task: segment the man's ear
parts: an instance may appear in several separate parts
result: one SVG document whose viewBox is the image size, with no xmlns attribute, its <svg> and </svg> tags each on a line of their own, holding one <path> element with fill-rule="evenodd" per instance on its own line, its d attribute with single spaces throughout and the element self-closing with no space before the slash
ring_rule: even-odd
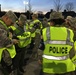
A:
<svg viewBox="0 0 76 75">
<path fill-rule="evenodd" d="M 10 18 L 7 16 L 5 16 L 5 19 L 8 20 Z"/>
</svg>

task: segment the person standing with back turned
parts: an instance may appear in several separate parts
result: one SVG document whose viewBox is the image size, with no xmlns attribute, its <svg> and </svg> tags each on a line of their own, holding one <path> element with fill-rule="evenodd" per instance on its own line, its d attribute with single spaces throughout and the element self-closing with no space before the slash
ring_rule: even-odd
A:
<svg viewBox="0 0 76 75">
<path fill-rule="evenodd" d="M 42 59 L 43 57 L 42 65 L 42 69 L 43 75 L 75 75 L 75 66 L 71 60 L 70 57 L 70 56 L 72 49 L 74 53 L 75 52 L 74 49 L 74 42 L 73 40 L 74 34 L 72 30 L 68 28 L 64 27 L 63 28 L 63 23 L 65 22 L 61 12 L 52 12 L 50 16 L 50 24 L 54 24 L 52 26 L 45 28 L 42 30 L 42 37 L 44 42 L 45 48 L 43 52 Z"/>
</svg>

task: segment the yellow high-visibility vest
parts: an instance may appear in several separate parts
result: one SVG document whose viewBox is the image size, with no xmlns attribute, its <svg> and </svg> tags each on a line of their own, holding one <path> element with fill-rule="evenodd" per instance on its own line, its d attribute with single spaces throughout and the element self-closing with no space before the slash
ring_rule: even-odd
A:
<svg viewBox="0 0 76 75">
<path fill-rule="evenodd" d="M 17 37 L 19 40 L 18 46 L 21 48 L 25 47 L 31 43 L 31 33 L 29 32 L 25 32 L 21 35 L 17 36 Z"/>
<path fill-rule="evenodd" d="M 75 70 L 75 66 L 69 57 L 69 53 L 71 49 L 74 45 L 73 36 L 74 36 L 73 31 L 64 27 L 46 27 L 48 28 L 44 28 L 42 31 L 42 35 L 45 46 L 45 48 L 43 52 L 43 57 L 42 55 L 43 59 L 43 72 L 48 73 L 58 74 L 63 73 L 70 72 Z"/>
<path fill-rule="evenodd" d="M 6 49 L 9 53 L 12 59 L 13 58 L 14 58 L 16 54 L 15 46 L 13 44 L 11 47 L 5 48 L 7 47 L 3 48 L 0 48 L 0 62 L 2 58 L 2 54 L 3 50 L 5 50 Z"/>
</svg>

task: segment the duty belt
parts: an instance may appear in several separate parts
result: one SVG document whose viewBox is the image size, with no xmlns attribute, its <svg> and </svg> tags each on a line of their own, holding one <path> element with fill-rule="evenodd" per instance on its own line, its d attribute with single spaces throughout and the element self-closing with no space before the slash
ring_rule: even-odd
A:
<svg viewBox="0 0 76 75">
<path fill-rule="evenodd" d="M 55 56 L 43 55 L 42 57 L 47 59 L 54 60 L 65 60 L 69 58 L 69 55 L 63 56 Z"/>
</svg>

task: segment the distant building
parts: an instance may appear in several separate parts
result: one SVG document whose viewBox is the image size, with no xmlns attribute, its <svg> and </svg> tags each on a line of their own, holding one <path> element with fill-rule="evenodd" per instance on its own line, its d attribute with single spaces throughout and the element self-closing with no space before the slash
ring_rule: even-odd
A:
<svg viewBox="0 0 76 75">
<path fill-rule="evenodd" d="M 68 11 L 64 10 L 62 13 L 65 19 L 68 15 L 69 16 L 76 17 L 76 13 L 73 11 Z"/>
</svg>

